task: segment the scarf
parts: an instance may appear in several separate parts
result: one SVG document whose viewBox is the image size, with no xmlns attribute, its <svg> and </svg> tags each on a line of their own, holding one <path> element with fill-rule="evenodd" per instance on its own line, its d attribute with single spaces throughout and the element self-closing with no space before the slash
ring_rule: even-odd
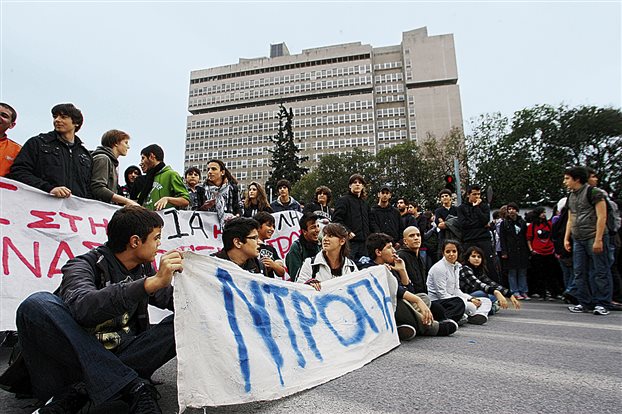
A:
<svg viewBox="0 0 622 414">
<path fill-rule="evenodd" d="M 217 214 L 218 220 L 222 229 L 224 229 L 227 207 L 229 203 L 230 193 L 231 195 L 230 189 L 231 187 L 228 181 L 224 181 L 220 187 L 213 185 L 208 185 L 206 189 L 206 200 L 215 200 L 215 206 L 209 210 L 213 211 L 214 209 Z"/>
<path fill-rule="evenodd" d="M 137 201 L 139 205 L 143 205 L 148 196 L 151 192 L 153 186 L 155 175 L 158 173 L 166 166 L 164 162 L 160 162 L 159 164 L 152 168 L 147 171 L 145 178 L 143 182 L 143 186 L 140 190 L 138 201 Z"/>
</svg>

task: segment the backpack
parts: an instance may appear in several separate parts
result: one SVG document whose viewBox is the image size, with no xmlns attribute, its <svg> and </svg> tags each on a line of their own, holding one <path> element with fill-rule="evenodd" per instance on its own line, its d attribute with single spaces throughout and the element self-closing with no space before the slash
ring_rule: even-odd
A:
<svg viewBox="0 0 622 414">
<path fill-rule="evenodd" d="M 617 204 L 612 201 L 606 193 L 605 195 L 605 199 L 607 207 L 607 216 L 606 227 L 609 233 L 616 233 L 620 228 L 622 224 L 622 220 Z M 588 185 L 587 194 L 586 192 L 587 199 L 592 206 L 596 205 L 593 201 L 594 194 L 594 190 L 603 191 L 595 187 Z"/>
<path fill-rule="evenodd" d="M 554 246 L 554 250 L 556 254 L 562 257 L 570 256 L 570 253 L 565 250 L 564 245 L 564 240 L 568 218 L 568 214 L 569 210 L 568 205 L 568 200 L 567 198 L 566 203 L 560 212 L 559 219 L 553 223 L 551 233 L 551 238 L 553 242 Z"/>
</svg>

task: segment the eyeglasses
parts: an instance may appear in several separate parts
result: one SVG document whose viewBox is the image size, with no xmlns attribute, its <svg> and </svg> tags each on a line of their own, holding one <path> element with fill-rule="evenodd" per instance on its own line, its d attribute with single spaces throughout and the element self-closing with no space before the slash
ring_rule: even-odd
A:
<svg viewBox="0 0 622 414">
<path fill-rule="evenodd" d="M 256 241 L 257 241 L 259 237 L 258 235 L 253 235 L 255 236 L 247 236 L 246 239 L 252 239 Z"/>
</svg>

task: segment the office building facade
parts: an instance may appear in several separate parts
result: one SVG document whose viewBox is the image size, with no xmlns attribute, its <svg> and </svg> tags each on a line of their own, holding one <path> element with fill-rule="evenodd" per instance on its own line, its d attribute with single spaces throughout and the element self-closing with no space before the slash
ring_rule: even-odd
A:
<svg viewBox="0 0 622 414">
<path fill-rule="evenodd" d="M 420 142 L 429 137 L 443 138 L 453 128 L 463 128 L 453 35 L 428 36 L 426 27 L 403 33 L 401 45 L 376 48 L 358 43 L 351 43 L 304 50 L 300 54 L 290 55 L 285 43 L 272 45 L 270 58 L 242 59 L 235 64 L 191 72 L 189 96 L 185 159 L 185 167 L 196 166 L 206 172 L 208 159 L 222 159 L 244 188 L 251 180 L 263 183 L 269 178 L 272 138 L 277 133 L 279 104 L 293 109 L 293 124 L 294 136 L 303 156 L 309 156 L 307 166 L 313 169 L 323 155 L 343 153 L 359 148 L 372 153 L 411 140 Z"/>
</svg>

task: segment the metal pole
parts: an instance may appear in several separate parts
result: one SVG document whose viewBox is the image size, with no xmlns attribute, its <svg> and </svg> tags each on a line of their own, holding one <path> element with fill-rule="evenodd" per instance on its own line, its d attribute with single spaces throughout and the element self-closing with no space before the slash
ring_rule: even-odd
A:
<svg viewBox="0 0 622 414">
<path fill-rule="evenodd" d="M 460 183 L 461 183 L 459 167 L 459 160 L 456 158 L 454 158 L 454 168 L 455 184 L 457 200 L 457 205 L 461 205 L 462 204 L 461 193 L 461 187 Z"/>
</svg>

